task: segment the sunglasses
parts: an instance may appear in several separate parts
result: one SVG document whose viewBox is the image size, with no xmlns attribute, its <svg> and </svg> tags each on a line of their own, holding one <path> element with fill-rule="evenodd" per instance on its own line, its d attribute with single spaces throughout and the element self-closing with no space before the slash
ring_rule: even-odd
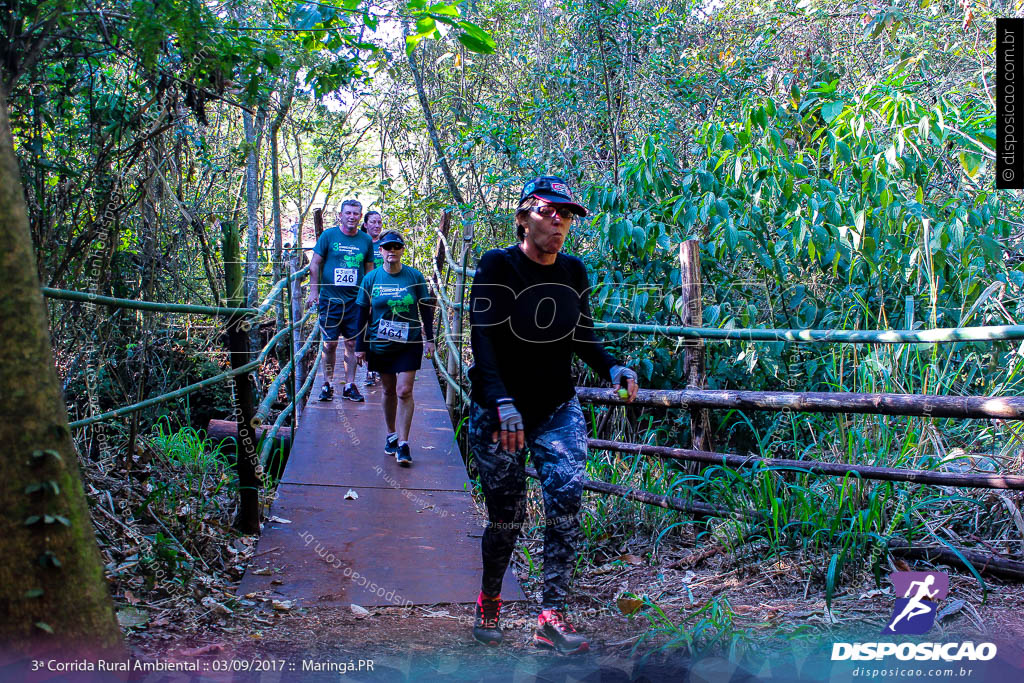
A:
<svg viewBox="0 0 1024 683">
<path fill-rule="evenodd" d="M 387 251 L 395 251 L 403 249 L 404 245 L 393 243 L 389 243 L 389 244 L 381 246 L 381 249 Z"/>
<path fill-rule="evenodd" d="M 546 218 L 552 218 L 555 214 L 564 219 L 570 219 L 574 217 L 575 213 L 570 207 L 560 206 L 556 206 L 548 204 L 543 204 L 545 205 L 534 206 L 531 210 Z"/>
</svg>

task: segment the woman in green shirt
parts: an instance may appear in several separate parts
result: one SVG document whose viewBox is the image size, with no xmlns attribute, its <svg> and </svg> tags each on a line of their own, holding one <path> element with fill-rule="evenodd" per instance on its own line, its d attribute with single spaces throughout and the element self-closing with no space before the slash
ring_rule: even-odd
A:
<svg viewBox="0 0 1024 683">
<path fill-rule="evenodd" d="M 384 397 L 383 405 L 388 432 L 384 453 L 395 456 L 398 465 L 409 466 L 412 462 L 408 440 L 414 410 L 413 389 L 416 370 L 420 369 L 422 356 L 433 354 L 433 299 L 421 271 L 402 263 L 405 241 L 397 231 L 388 231 L 382 235 L 379 244 L 384 260 L 383 265 L 365 276 L 357 300 L 361 333 L 356 342 L 357 360 L 367 359 L 369 370 L 380 373 Z"/>
<path fill-rule="evenodd" d="M 374 260 L 374 267 L 379 269 L 383 264 L 383 254 L 380 248 L 380 238 L 383 226 L 383 222 L 381 213 L 377 211 L 370 211 L 365 215 L 362 230 L 368 234 L 372 240 Z M 364 386 L 373 386 L 379 379 L 379 373 L 373 371 L 367 370 Z"/>
</svg>

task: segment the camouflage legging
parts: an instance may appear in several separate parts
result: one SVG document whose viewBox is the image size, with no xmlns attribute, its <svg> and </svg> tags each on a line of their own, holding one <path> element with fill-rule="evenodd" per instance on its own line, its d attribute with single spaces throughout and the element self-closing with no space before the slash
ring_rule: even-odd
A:
<svg viewBox="0 0 1024 683">
<path fill-rule="evenodd" d="M 526 432 L 526 443 L 540 477 L 545 507 L 544 566 L 544 585 L 542 609 L 564 609 L 575 561 L 580 529 L 578 514 L 581 503 L 583 475 L 587 452 L 587 428 L 578 399 L 574 398 L 557 408 L 545 421 Z M 526 488 L 525 464 L 526 450 L 510 454 L 490 439 L 498 425 L 495 411 L 485 409 L 474 402 L 470 408 L 469 445 L 477 466 L 487 505 L 489 521 L 482 538 L 483 571 L 482 588 L 485 594 L 493 596 L 500 593 L 503 578 L 525 518 Z"/>
</svg>

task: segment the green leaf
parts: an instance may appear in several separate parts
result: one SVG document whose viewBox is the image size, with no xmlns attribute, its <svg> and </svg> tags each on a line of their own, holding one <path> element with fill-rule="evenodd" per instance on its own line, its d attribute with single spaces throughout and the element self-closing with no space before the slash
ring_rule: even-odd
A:
<svg viewBox="0 0 1024 683">
<path fill-rule="evenodd" d="M 835 590 L 838 573 L 840 569 L 840 554 L 834 553 L 831 557 L 826 577 L 826 604 L 829 610 L 831 610 L 831 603 Z"/>
<path fill-rule="evenodd" d="M 838 101 L 830 102 L 822 106 L 821 113 L 826 122 L 831 123 L 834 119 L 838 117 L 845 107 L 845 102 L 839 99 Z"/>
<path fill-rule="evenodd" d="M 272 69 L 276 68 L 282 63 L 282 59 L 279 53 L 274 50 L 268 50 L 264 53 L 263 60 L 266 65 Z"/>
<path fill-rule="evenodd" d="M 411 35 L 406 37 L 405 41 L 406 43 L 406 50 L 407 54 L 411 55 L 420 41 L 423 39 L 423 36 L 417 35 Z"/>
<path fill-rule="evenodd" d="M 981 155 L 968 152 L 960 152 L 958 156 L 961 165 L 964 169 L 968 176 L 972 179 L 977 175 L 980 169 L 982 161 Z"/>
<path fill-rule="evenodd" d="M 53 634 L 54 632 L 53 628 L 45 622 L 35 622 L 35 626 L 48 633 Z"/>
<path fill-rule="evenodd" d="M 427 8 L 426 11 L 432 14 L 436 14 L 455 17 L 461 16 L 456 3 L 451 5 L 441 2 L 432 5 Z"/>
<path fill-rule="evenodd" d="M 38 523 L 42 518 L 38 515 L 33 515 L 26 517 L 23 523 L 26 526 L 30 526 Z"/>
<path fill-rule="evenodd" d="M 435 19 L 429 16 L 420 16 L 416 22 L 416 31 L 418 36 L 428 36 L 436 31 L 436 24 Z"/>
<path fill-rule="evenodd" d="M 45 594 L 43 589 L 36 588 L 25 591 L 23 598 L 30 599 L 42 597 Z"/>
<path fill-rule="evenodd" d="M 842 141 L 837 141 L 836 150 L 839 161 L 847 163 L 852 160 L 852 153 L 850 147 Z"/>
<path fill-rule="evenodd" d="M 465 31 L 458 36 L 458 40 L 468 49 L 474 52 L 484 54 L 491 54 L 495 52 L 496 48 L 496 44 L 492 36 L 486 31 L 472 22 L 462 21 L 457 25 Z"/>
<path fill-rule="evenodd" d="M 44 450 L 36 450 L 32 451 L 31 456 L 34 460 L 40 460 L 48 456 L 62 462 L 62 457 L 56 450 L 50 449 L 46 449 Z"/>
<path fill-rule="evenodd" d="M 730 133 L 726 133 L 722 138 L 722 148 L 726 149 L 731 150 L 735 148 L 735 137 Z"/>
</svg>

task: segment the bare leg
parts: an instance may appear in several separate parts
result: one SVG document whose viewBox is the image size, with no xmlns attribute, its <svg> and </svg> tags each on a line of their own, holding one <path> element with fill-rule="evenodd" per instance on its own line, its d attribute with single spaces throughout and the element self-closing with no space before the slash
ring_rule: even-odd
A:
<svg viewBox="0 0 1024 683">
<path fill-rule="evenodd" d="M 398 403 L 398 437 L 400 442 L 408 441 L 414 410 L 413 388 L 416 371 L 404 371 L 397 375 L 396 388 Z"/>
<path fill-rule="evenodd" d="M 324 346 L 323 373 L 325 382 L 329 383 L 333 383 L 334 372 L 336 357 L 337 341 L 325 341 Z"/>
<path fill-rule="evenodd" d="M 346 384 L 354 383 L 356 371 L 355 339 L 347 339 L 344 341 L 345 355 L 345 370 Z"/>
<path fill-rule="evenodd" d="M 392 434 L 397 431 L 395 426 L 398 401 L 398 396 L 396 390 L 396 384 L 397 376 L 394 374 L 381 372 L 380 376 L 383 393 L 383 406 L 388 434 Z"/>
</svg>

